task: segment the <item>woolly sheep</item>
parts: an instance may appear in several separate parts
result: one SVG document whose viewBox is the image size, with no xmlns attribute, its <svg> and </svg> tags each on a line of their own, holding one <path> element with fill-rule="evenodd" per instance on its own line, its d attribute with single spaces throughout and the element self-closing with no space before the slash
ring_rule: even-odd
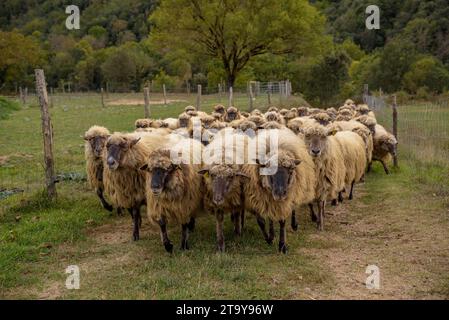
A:
<svg viewBox="0 0 449 320">
<path fill-rule="evenodd" d="M 283 118 L 281 114 L 274 111 L 270 111 L 265 114 L 265 117 L 266 121 L 270 122 L 272 121 L 277 122 L 280 124 L 285 124 L 285 120 Z"/>
<path fill-rule="evenodd" d="M 260 115 L 251 115 L 247 120 L 254 122 L 258 128 L 262 127 L 262 126 L 266 121 L 264 117 Z"/>
<path fill-rule="evenodd" d="M 318 207 L 318 213 L 316 216 L 311 203 L 309 206 L 311 210 L 312 220 L 317 222 L 318 230 L 324 230 L 324 217 L 326 200 L 336 200 L 340 192 L 344 190 L 345 185 L 346 169 L 343 155 L 340 144 L 335 137 L 335 131 L 326 128 L 318 124 L 312 126 L 306 127 L 304 131 L 305 143 L 315 165 L 316 186 L 315 187 L 315 200 Z"/>
<path fill-rule="evenodd" d="M 243 207 L 244 203 L 243 182 L 244 177 L 240 170 L 245 161 L 245 152 L 247 149 L 247 141 L 249 137 L 240 133 L 234 133 L 228 130 L 225 130 L 216 136 L 212 143 L 207 146 L 203 151 L 203 159 L 206 166 L 199 172 L 204 175 L 205 190 L 203 201 L 203 205 L 205 210 L 216 217 L 216 225 L 217 247 L 218 251 L 224 251 L 225 247 L 223 229 L 223 214 L 230 212 L 234 223 L 234 233 L 240 236 L 244 222 L 244 211 Z"/>
<path fill-rule="evenodd" d="M 226 112 L 224 116 L 224 121 L 227 122 L 232 122 L 232 121 L 241 119 L 241 117 L 240 113 L 238 109 L 234 107 L 229 107 L 226 111 Z"/>
<path fill-rule="evenodd" d="M 157 145 L 167 140 L 170 136 L 151 133 L 136 133 L 132 134 L 120 133 L 115 133 L 108 138 L 103 155 L 103 164 L 104 168 L 103 173 L 105 192 L 111 200 L 114 206 L 128 209 L 133 219 L 134 224 L 133 237 L 135 241 L 139 239 L 139 227 L 141 224 L 140 207 L 145 204 L 145 178 L 143 173 L 139 169 L 147 157 Z"/>
<path fill-rule="evenodd" d="M 315 120 L 320 124 L 324 126 L 327 126 L 331 121 L 332 120 L 330 116 L 325 112 L 322 112 L 315 114 L 310 117 Z"/>
<path fill-rule="evenodd" d="M 108 211 L 112 211 L 113 207 L 105 200 L 104 195 L 103 170 L 103 151 L 106 145 L 106 142 L 110 134 L 109 130 L 104 127 L 98 126 L 93 126 L 84 134 L 85 146 L 85 155 L 87 176 L 87 180 L 91 188 L 93 188 L 100 200 L 103 207 Z"/>
<path fill-rule="evenodd" d="M 390 174 L 387 164 L 391 159 L 391 156 L 395 156 L 397 152 L 397 147 L 398 143 L 396 139 L 393 134 L 390 133 L 382 126 L 378 124 L 375 127 L 375 132 L 373 140 L 374 144 L 373 157 L 373 161 L 378 161 L 382 163 L 385 173 Z M 368 166 L 368 172 L 371 168 L 371 165 Z"/>
<path fill-rule="evenodd" d="M 292 216 L 292 210 L 297 206 L 311 202 L 314 198 L 315 192 L 315 185 L 314 164 L 306 149 L 304 141 L 287 129 L 281 130 L 262 130 L 258 132 L 257 139 L 263 139 L 269 140 L 278 137 L 278 150 L 268 150 L 268 158 L 259 160 L 259 164 L 255 165 L 250 163 L 243 165 L 242 171 L 250 180 L 244 184 L 245 202 L 245 209 L 256 215 L 257 221 L 267 242 L 272 243 L 274 236 L 273 221 L 278 221 L 280 226 L 279 252 L 287 253 L 285 222 L 287 218 Z M 261 175 L 260 169 L 277 159 L 277 171 L 271 175 Z M 265 229 L 265 222 L 267 218 L 270 222 L 269 235 Z"/>
<path fill-rule="evenodd" d="M 160 227 L 162 242 L 167 252 L 172 252 L 173 246 L 168 236 L 167 229 L 168 222 L 174 222 L 182 225 L 182 231 L 181 250 L 185 250 L 189 249 L 188 238 L 189 229 L 193 229 L 196 214 L 201 209 L 202 193 L 202 177 L 198 173 L 201 167 L 201 143 L 192 139 L 183 139 L 175 143 L 168 143 L 154 150 L 149 155 L 146 159 L 146 163 L 140 167 L 140 172 L 145 174 L 147 213 L 150 220 L 158 223 Z M 176 163 L 172 158 L 172 153 L 175 151 L 182 152 L 182 161 Z"/>
<path fill-rule="evenodd" d="M 171 129 L 172 130 L 177 130 L 175 129 L 179 128 L 179 120 L 174 118 L 167 118 L 163 120 L 162 121 L 162 127 Z"/>
</svg>

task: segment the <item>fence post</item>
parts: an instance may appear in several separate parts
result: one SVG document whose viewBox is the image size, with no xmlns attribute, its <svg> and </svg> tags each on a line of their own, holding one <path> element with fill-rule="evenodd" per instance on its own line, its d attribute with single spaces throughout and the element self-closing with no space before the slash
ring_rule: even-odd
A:
<svg viewBox="0 0 449 320">
<path fill-rule="evenodd" d="M 268 84 L 267 92 L 268 100 L 268 107 L 271 107 L 271 95 L 272 85 L 270 81 Z"/>
<path fill-rule="evenodd" d="M 165 84 L 163 84 L 163 91 L 164 101 L 164 105 L 167 105 L 167 101 L 166 88 Z"/>
<path fill-rule="evenodd" d="M 283 87 L 283 83 L 281 82 L 278 83 L 279 89 L 279 102 L 282 107 L 282 103 Z"/>
<path fill-rule="evenodd" d="M 56 188 L 56 181 L 54 171 L 53 144 L 53 130 L 51 122 L 50 114 L 48 108 L 48 98 L 45 79 L 44 71 L 41 69 L 35 69 L 36 83 L 36 90 L 39 100 L 40 107 L 41 111 L 42 127 L 43 138 L 44 146 L 44 156 L 45 168 L 46 184 L 47 194 L 50 199 L 54 199 L 57 195 Z"/>
<path fill-rule="evenodd" d="M 21 85 L 19 88 L 19 99 L 22 104 L 24 104 L 23 99 L 23 89 Z"/>
<path fill-rule="evenodd" d="M 253 93 L 252 86 L 251 82 L 248 82 L 248 89 L 249 105 L 249 111 L 251 112 L 253 109 Z"/>
<path fill-rule="evenodd" d="M 25 105 L 27 101 L 28 89 L 29 88 L 25 87 L 24 96 L 24 103 Z"/>
<path fill-rule="evenodd" d="M 101 101 L 103 109 L 105 107 L 104 96 L 104 90 L 102 86 L 101 89 Z"/>
<path fill-rule="evenodd" d="M 398 127 L 398 122 L 397 103 L 397 98 L 395 94 L 393 97 L 393 134 L 397 140 L 398 138 L 398 131 L 397 133 Z M 398 162 L 397 153 L 396 151 L 396 155 L 393 157 L 394 167 L 398 167 Z"/>
<path fill-rule="evenodd" d="M 221 103 L 222 95 L 222 87 L 220 82 L 218 85 L 219 100 L 220 104 Z"/>
<path fill-rule="evenodd" d="M 229 90 L 229 107 L 232 107 L 233 105 L 233 87 L 230 87 Z"/>
<path fill-rule="evenodd" d="M 202 86 L 200 83 L 197 87 L 197 93 L 196 110 L 198 110 L 199 111 L 201 107 L 201 100 L 202 90 Z"/>
<path fill-rule="evenodd" d="M 148 87 L 144 87 L 144 110 L 145 118 L 149 118 L 151 117 L 150 108 L 150 98 L 149 89 Z"/>
<path fill-rule="evenodd" d="M 189 96 L 191 92 L 190 83 L 187 79 L 186 81 L 186 85 L 187 93 Z"/>
</svg>

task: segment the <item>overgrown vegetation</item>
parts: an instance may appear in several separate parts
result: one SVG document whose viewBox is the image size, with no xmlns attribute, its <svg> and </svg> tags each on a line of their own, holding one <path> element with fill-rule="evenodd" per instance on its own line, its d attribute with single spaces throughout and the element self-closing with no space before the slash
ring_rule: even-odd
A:
<svg viewBox="0 0 449 320">
<path fill-rule="evenodd" d="M 15 101 L 10 100 L 6 98 L 0 96 L 0 120 L 5 119 L 7 118 L 9 114 L 16 110 L 19 110 L 20 107 L 18 103 Z"/>
</svg>

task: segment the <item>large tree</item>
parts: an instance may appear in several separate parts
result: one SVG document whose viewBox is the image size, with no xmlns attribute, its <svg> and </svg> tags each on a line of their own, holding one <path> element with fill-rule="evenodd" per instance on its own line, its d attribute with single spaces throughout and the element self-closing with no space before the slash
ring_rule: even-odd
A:
<svg viewBox="0 0 449 320">
<path fill-rule="evenodd" d="M 286 0 L 282 1 L 264 0 L 162 0 L 157 10 L 151 15 L 150 20 L 154 25 L 150 36 L 156 45 L 164 52 L 174 49 L 184 49 L 197 54 L 215 58 L 221 61 L 226 74 L 228 85 L 233 86 L 238 74 L 253 57 L 267 53 L 276 54 L 289 54 L 294 53 L 300 56 L 318 47 L 322 38 L 324 27 L 324 19 L 315 8 L 305 0 Z"/>
</svg>

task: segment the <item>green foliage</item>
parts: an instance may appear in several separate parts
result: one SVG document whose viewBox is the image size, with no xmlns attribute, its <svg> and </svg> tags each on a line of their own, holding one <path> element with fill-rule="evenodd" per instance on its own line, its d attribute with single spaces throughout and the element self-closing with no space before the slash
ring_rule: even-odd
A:
<svg viewBox="0 0 449 320">
<path fill-rule="evenodd" d="M 20 108 L 19 104 L 16 102 L 0 96 L 0 120 L 5 119 L 7 119 L 9 114 L 16 110 L 19 110 Z"/>
<path fill-rule="evenodd" d="M 442 63 L 433 57 L 429 56 L 425 56 L 420 59 L 411 65 L 410 70 L 404 76 L 403 81 L 405 89 L 413 93 L 417 93 L 420 88 L 425 87 L 439 94 L 449 87 L 449 71 L 444 67 Z"/>
<path fill-rule="evenodd" d="M 250 1 L 238 1 L 200 0 L 196 1 L 178 0 L 164 0 L 149 19 L 155 26 L 152 31 L 152 39 L 159 48 L 164 51 L 168 48 L 177 49 L 183 49 L 220 60 L 226 75 L 228 85 L 233 86 L 238 75 L 253 57 L 266 53 L 281 54 L 294 52 L 299 55 L 309 53 L 318 46 L 324 26 L 324 19 L 315 8 L 311 6 L 304 0 L 291 0 L 279 2 L 266 0 Z"/>
</svg>

